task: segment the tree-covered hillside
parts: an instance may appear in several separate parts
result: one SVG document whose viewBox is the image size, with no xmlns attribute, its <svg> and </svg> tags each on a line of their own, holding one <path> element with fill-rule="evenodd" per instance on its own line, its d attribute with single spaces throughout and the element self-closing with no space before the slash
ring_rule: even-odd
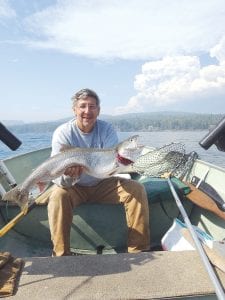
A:
<svg viewBox="0 0 225 300">
<path fill-rule="evenodd" d="M 225 116 L 224 114 L 199 114 L 187 113 L 163 112 L 161 113 L 138 113 L 119 115 L 115 116 L 105 115 L 100 116 L 101 119 L 111 122 L 118 131 L 130 132 L 141 131 L 150 131 L 173 130 L 206 130 L 215 125 Z M 69 119 L 65 119 L 52 122 L 35 123 L 12 126 L 9 127 L 16 133 L 37 132 L 51 132 L 58 126 L 71 118 L 67 118 Z"/>
</svg>

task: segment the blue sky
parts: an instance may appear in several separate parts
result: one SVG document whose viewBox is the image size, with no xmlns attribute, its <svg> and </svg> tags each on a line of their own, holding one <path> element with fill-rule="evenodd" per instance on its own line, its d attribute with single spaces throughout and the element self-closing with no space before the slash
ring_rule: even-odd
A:
<svg viewBox="0 0 225 300">
<path fill-rule="evenodd" d="M 180 111 L 210 113 L 225 113 L 225 0 L 131 0 L 127 1 L 115 0 L 0 0 L 0 120 L 22 120 L 26 122 L 53 120 L 71 116 L 71 96 L 78 90 L 85 87 L 93 88 L 101 97 L 101 112 L 107 114 L 118 114 L 130 112 L 165 111 Z"/>
</svg>

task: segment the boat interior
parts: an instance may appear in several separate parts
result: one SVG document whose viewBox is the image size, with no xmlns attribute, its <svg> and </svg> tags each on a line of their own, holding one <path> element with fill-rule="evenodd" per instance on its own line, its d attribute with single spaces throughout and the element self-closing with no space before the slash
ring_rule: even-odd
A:
<svg viewBox="0 0 225 300">
<path fill-rule="evenodd" d="M 126 252 L 126 245 L 127 229 L 124 209 L 122 205 L 105 205 L 94 203 L 96 204 L 85 204 L 78 206 L 74 212 L 73 223 L 71 231 L 71 247 L 73 252 L 78 254 L 97 253 L 122 253 Z M 225 213 L 221 211 L 221 216 L 217 215 L 213 212 L 196 205 L 190 197 L 191 193 L 191 189 L 189 185 L 193 178 L 199 178 L 213 184 L 221 198 L 225 199 L 223 184 L 224 180 L 224 170 L 201 161 L 197 160 L 190 171 L 182 181 L 176 178 L 171 179 L 180 197 L 192 224 L 197 226 L 216 239 L 221 240 L 225 238 L 224 230 L 225 226 L 224 221 L 221 217 Z M 36 256 L 51 255 L 51 245 L 47 212 L 47 197 L 39 197 L 38 204 L 35 208 L 26 215 L 8 232 L 1 237 L 0 244 L 1 249 L 9 249 L 7 239 L 12 243 L 12 239 L 16 239 L 17 251 L 16 255 L 31 256 Z M 182 220 L 182 217 L 169 188 L 166 178 L 161 178 L 141 176 L 135 173 L 130 174 L 121 174 L 121 176 L 128 176 L 133 179 L 140 181 L 145 187 L 148 196 L 150 216 L 151 244 L 153 250 L 161 250 L 161 239 L 171 226 L 175 218 Z M 29 175 L 32 170 L 49 156 L 50 152 L 50 147 L 40 150 L 17 156 L 11 159 L 7 159 L 1 162 L 1 174 L 8 174 L 1 177 L 1 189 L 8 190 L 13 186 L 23 181 Z M 2 228 L 11 220 L 20 213 L 19 207 L 15 204 L 8 203 L 1 201 L 1 207 L 0 224 Z M 198 189 L 198 198 L 203 193 Z"/>
</svg>

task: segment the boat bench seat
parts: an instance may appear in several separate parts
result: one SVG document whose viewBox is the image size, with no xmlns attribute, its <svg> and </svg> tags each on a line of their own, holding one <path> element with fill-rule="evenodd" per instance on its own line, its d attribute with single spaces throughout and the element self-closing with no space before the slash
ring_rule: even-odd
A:
<svg viewBox="0 0 225 300">
<path fill-rule="evenodd" d="M 146 190 L 148 197 L 149 202 L 150 204 L 162 201 L 174 201 L 174 199 L 169 187 L 167 180 L 168 179 L 160 178 L 153 177 L 151 178 L 147 177 L 143 179 L 140 179 L 139 182 L 143 184 Z M 184 183 L 180 180 L 174 177 L 172 180 L 174 186 L 179 195 L 187 195 L 191 190 L 189 186 Z"/>
</svg>

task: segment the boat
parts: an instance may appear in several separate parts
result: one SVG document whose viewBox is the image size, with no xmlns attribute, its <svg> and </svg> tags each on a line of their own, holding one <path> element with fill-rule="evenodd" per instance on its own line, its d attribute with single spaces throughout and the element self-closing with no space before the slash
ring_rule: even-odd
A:
<svg viewBox="0 0 225 300">
<path fill-rule="evenodd" d="M 1 200 L 4 193 L 23 181 L 32 171 L 36 167 L 50 156 L 51 148 L 49 147 L 4 159 L 0 163 L 0 253 L 9 253 L 16 258 L 20 258 L 24 263 L 21 270 L 19 279 L 8 299 L 159 299 L 224 299 L 225 277 L 225 257 L 213 249 L 211 255 L 206 250 L 203 257 L 197 250 L 198 246 L 189 241 L 193 248 L 189 249 L 183 248 L 173 251 L 165 247 L 162 242 L 171 230 L 176 222 L 189 229 L 186 219 L 200 231 L 222 247 L 222 252 L 225 253 L 225 169 L 194 157 L 183 171 L 181 176 L 164 177 L 156 176 L 147 176 L 133 171 L 119 176 L 129 177 L 142 183 L 145 187 L 148 196 L 150 215 L 151 251 L 132 254 L 126 251 L 127 229 L 123 205 L 82 204 L 74 210 L 73 223 L 71 230 L 71 250 L 74 255 L 66 257 L 51 257 L 51 244 L 47 212 L 47 205 L 42 194 L 37 197 L 38 193 L 31 196 L 39 200 L 30 205 L 27 213 L 21 212 L 19 207 L 14 203 L 8 203 Z M 218 151 L 224 151 L 225 118 L 199 143 L 207 150 L 213 144 L 217 145 Z M 7 132 L 2 141 L 12 148 L 20 144 L 11 133 Z M 203 264 L 205 259 L 209 259 L 212 270 Z M 173 244 L 180 244 L 178 240 L 172 235 Z M 155 149 L 146 149 L 146 154 L 151 152 Z M 184 210 L 186 215 L 182 214 L 179 203 Z M 43 193 L 51 192 L 51 187 Z"/>
</svg>

